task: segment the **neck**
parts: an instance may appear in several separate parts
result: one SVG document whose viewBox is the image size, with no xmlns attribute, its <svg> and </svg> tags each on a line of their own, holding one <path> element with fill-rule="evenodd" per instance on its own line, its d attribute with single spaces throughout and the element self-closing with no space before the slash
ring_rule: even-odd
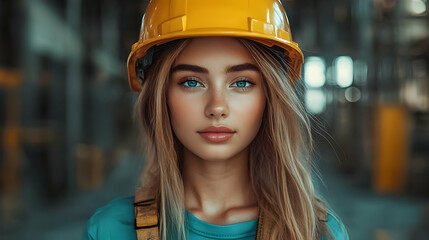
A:
<svg viewBox="0 0 429 240">
<path fill-rule="evenodd" d="M 182 174 L 184 183 L 185 195 L 185 208 L 194 214 L 206 219 L 215 218 L 221 218 L 218 216 L 224 216 L 231 210 L 243 209 L 257 206 L 257 202 L 251 185 L 248 165 L 249 153 L 248 147 L 246 149 L 229 159 L 214 161 L 209 161 L 202 159 L 184 148 L 183 155 L 183 165 Z"/>
</svg>

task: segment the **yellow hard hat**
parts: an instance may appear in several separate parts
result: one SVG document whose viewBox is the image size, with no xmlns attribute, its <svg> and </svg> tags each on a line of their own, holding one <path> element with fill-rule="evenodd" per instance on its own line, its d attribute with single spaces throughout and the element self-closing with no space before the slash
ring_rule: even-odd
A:
<svg viewBox="0 0 429 240">
<path fill-rule="evenodd" d="M 138 42 L 132 45 L 132 49 L 128 59 L 128 74 L 130 87 L 133 91 L 137 92 L 141 91 L 142 77 L 138 78 L 136 71 L 136 65 L 140 59 L 147 55 L 151 55 L 154 53 L 149 49 L 156 45 L 161 45 L 174 40 L 193 37 L 214 36 L 219 36 L 240 37 L 253 40 L 261 43 L 270 47 L 277 46 L 285 50 L 283 55 L 298 74 L 298 76 L 292 75 L 296 78 L 299 76 L 300 71 L 303 60 L 303 55 L 297 43 L 293 42 L 287 17 L 284 8 L 279 0 L 151 0 L 143 17 L 141 30 Z M 294 83 L 295 79 L 291 79 Z"/>
</svg>

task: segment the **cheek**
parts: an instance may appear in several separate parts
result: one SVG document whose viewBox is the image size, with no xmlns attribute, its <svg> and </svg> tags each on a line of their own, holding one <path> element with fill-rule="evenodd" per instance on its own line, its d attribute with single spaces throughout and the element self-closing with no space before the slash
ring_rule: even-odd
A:
<svg viewBox="0 0 429 240">
<path fill-rule="evenodd" d="M 168 93 L 168 104 L 170 112 L 170 116 L 174 131 L 178 134 L 177 130 L 178 131 L 186 129 L 195 125 L 194 121 L 195 121 L 199 107 L 196 101 L 180 94 L 176 91 L 173 90 Z"/>
<path fill-rule="evenodd" d="M 262 119 L 263 114 L 265 107 L 266 102 L 265 97 L 263 93 L 259 92 L 253 96 L 249 96 L 249 98 L 240 100 L 240 103 L 235 110 L 237 114 L 235 116 L 239 118 L 238 122 L 242 123 L 242 127 L 246 128 L 246 132 L 251 135 L 255 135 L 259 129 Z"/>
</svg>

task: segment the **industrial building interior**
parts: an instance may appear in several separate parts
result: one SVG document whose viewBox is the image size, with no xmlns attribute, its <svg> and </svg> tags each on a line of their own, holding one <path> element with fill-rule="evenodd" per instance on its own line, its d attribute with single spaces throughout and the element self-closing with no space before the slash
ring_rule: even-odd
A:
<svg viewBox="0 0 429 240">
<path fill-rule="evenodd" d="M 126 63 L 132 44 L 138 40 L 142 17 L 149 0 L 91 0 L 0 0 L 0 239 L 80 239 L 85 223 L 96 210 L 115 198 L 134 195 L 143 166 L 142 151 L 137 124 L 133 116 L 137 95 L 129 90 Z M 316 146 L 312 161 L 319 170 L 322 178 L 315 180 L 317 189 L 344 223 L 351 239 L 398 240 L 428 240 L 429 229 L 429 2 L 425 0 L 283 0 L 283 5 L 288 15 L 294 41 L 298 43 L 305 56 L 301 79 L 306 86 L 303 102 L 311 115 Z"/>
</svg>

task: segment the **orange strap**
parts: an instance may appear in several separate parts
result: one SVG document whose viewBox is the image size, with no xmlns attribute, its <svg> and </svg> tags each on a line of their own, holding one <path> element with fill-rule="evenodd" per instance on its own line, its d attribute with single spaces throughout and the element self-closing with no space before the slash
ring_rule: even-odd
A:
<svg viewBox="0 0 429 240">
<path fill-rule="evenodd" d="M 270 234 L 269 232 L 272 227 L 274 224 L 270 219 L 264 218 L 264 215 L 262 209 L 260 208 L 258 221 L 258 225 L 256 233 L 256 240 L 270 239 Z"/>
<path fill-rule="evenodd" d="M 159 233 L 158 208 L 155 200 L 155 196 L 147 189 L 142 188 L 135 194 L 134 203 L 135 223 L 135 227 L 137 235 L 137 240 L 160 240 Z"/>
</svg>

